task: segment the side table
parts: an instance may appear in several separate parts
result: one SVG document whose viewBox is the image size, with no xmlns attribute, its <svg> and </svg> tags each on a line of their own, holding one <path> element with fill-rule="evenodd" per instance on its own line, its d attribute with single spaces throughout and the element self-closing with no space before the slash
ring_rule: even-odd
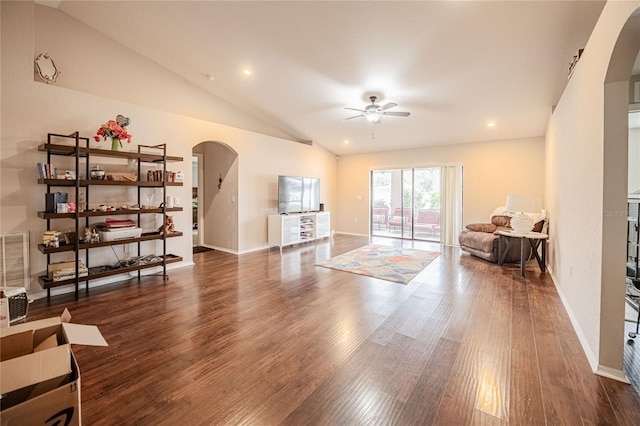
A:
<svg viewBox="0 0 640 426">
<path fill-rule="evenodd" d="M 521 275 L 523 278 L 525 275 L 525 264 L 526 260 L 525 255 L 526 251 L 524 247 L 528 246 L 531 248 L 540 268 L 541 272 L 545 272 L 546 264 L 546 243 L 548 238 L 547 234 L 536 232 L 531 232 L 524 234 L 520 234 L 513 231 L 507 231 L 503 230 L 498 232 L 499 236 L 498 255 L 498 265 L 502 265 L 511 244 L 511 238 L 519 238 L 521 241 L 521 253 L 520 257 Z M 538 249 L 541 245 L 541 255 L 538 254 Z"/>
</svg>

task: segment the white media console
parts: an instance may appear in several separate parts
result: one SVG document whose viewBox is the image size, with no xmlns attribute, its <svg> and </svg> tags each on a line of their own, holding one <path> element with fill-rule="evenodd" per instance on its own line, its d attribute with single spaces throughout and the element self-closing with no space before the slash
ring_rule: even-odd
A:
<svg viewBox="0 0 640 426">
<path fill-rule="evenodd" d="M 282 252 L 282 247 L 303 242 L 316 240 L 330 236 L 330 212 L 317 212 L 315 213 L 306 213 L 282 215 L 268 215 L 268 243 L 269 247 L 278 246 Z"/>
</svg>

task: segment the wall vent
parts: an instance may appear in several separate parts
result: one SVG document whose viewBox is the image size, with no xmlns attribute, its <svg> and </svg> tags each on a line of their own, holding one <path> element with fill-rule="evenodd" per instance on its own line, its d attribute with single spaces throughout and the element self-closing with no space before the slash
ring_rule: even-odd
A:
<svg viewBox="0 0 640 426">
<path fill-rule="evenodd" d="M 6 286 L 30 288 L 29 263 L 29 236 L 27 231 L 22 233 L 16 233 L 0 235 L 0 285 Z"/>
</svg>

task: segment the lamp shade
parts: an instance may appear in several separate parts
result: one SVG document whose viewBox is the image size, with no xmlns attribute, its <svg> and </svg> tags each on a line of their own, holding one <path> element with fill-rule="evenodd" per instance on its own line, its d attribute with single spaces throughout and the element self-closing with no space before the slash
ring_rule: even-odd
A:
<svg viewBox="0 0 640 426">
<path fill-rule="evenodd" d="M 537 205 L 536 197 L 527 195 L 508 195 L 505 207 L 505 211 L 510 212 L 536 213 L 540 210 Z"/>
</svg>

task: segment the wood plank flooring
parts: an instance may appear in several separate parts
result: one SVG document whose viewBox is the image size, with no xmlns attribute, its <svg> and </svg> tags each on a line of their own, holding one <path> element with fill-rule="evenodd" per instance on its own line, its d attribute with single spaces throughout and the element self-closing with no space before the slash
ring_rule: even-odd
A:
<svg viewBox="0 0 640 426">
<path fill-rule="evenodd" d="M 317 262 L 370 243 L 368 238 L 338 235 L 333 239 L 278 250 L 274 249 L 238 256 L 216 251 L 194 254 L 195 267 L 170 271 L 170 281 L 154 277 L 96 288 L 76 302 L 70 294 L 37 301 L 30 307 L 30 320 L 59 314 L 67 306 L 75 322 L 98 325 L 110 346 L 105 348 L 74 347 L 82 375 L 82 417 L 86 425 L 383 425 L 552 424 L 557 425 L 640 424 L 640 350 L 631 343 L 624 343 L 633 386 L 594 376 L 548 274 L 541 274 L 533 261 L 522 279 L 518 265 L 497 266 L 477 259 L 452 247 L 377 238 L 374 242 L 442 252 L 408 286 L 314 266 Z"/>
</svg>

